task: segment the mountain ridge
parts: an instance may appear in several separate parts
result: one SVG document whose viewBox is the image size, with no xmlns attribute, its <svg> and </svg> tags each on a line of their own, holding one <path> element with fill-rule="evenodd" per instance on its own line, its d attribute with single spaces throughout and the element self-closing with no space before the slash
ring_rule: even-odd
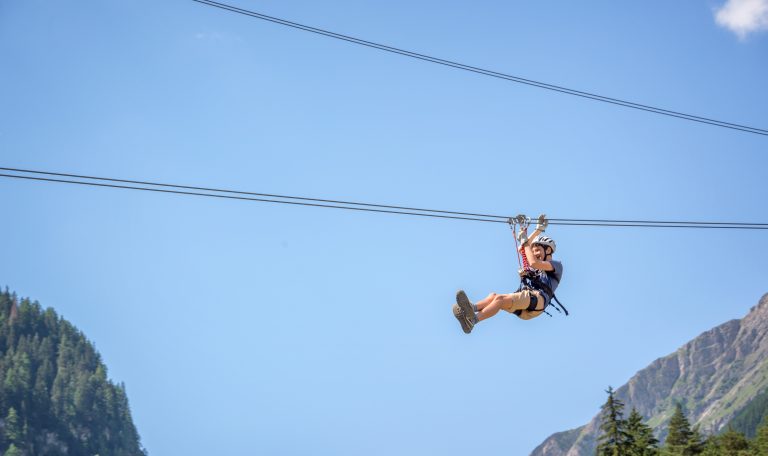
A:
<svg viewBox="0 0 768 456">
<path fill-rule="evenodd" d="M 698 424 L 703 432 L 718 432 L 757 395 L 768 388 L 768 293 L 765 293 L 743 318 L 730 320 L 702 333 L 670 354 L 655 360 L 632 376 L 627 383 L 616 390 L 616 397 L 626 403 L 627 411 L 636 408 L 661 438 L 665 437 L 662 432 L 672 414 L 676 401 L 682 403 L 692 424 Z M 532 451 L 531 456 L 585 456 L 594 454 L 599 426 L 599 415 L 595 415 L 586 425 L 553 434 Z"/>
</svg>

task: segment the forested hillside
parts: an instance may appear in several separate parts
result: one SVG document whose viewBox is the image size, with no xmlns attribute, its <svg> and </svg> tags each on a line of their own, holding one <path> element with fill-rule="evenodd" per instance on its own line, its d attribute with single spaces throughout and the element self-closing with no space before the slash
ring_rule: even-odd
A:
<svg viewBox="0 0 768 456">
<path fill-rule="evenodd" d="M 50 308 L 44 309 L 36 302 L 18 298 L 7 290 L 0 293 L 0 392 L 0 455 L 67 455 L 142 456 L 147 453 L 141 446 L 138 433 L 133 423 L 124 386 L 115 384 L 108 379 L 107 370 L 93 346 L 80 331 Z"/>
</svg>

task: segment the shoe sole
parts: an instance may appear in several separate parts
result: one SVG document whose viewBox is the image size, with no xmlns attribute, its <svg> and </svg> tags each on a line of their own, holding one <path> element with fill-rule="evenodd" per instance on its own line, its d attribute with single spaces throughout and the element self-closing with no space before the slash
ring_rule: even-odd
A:
<svg viewBox="0 0 768 456">
<path fill-rule="evenodd" d="M 474 316 L 474 311 L 473 311 L 471 303 L 463 290 L 459 290 L 456 295 L 456 301 L 458 306 L 462 312 L 467 325 L 469 326 L 470 332 L 474 325 L 470 320 L 470 316 Z M 461 325 L 464 327 L 464 324 Z"/>
<path fill-rule="evenodd" d="M 464 333 L 468 334 L 471 332 L 472 328 L 466 318 L 460 307 L 456 304 L 453 304 L 453 313 L 456 318 L 459 322 L 461 326 Z"/>
</svg>

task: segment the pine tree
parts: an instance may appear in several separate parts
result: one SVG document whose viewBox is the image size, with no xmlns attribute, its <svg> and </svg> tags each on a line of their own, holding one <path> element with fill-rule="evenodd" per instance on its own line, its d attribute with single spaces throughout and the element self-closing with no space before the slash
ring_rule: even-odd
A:
<svg viewBox="0 0 768 456">
<path fill-rule="evenodd" d="M 22 440 L 22 428 L 16 409 L 11 406 L 5 419 L 5 436 L 8 441 L 12 443 L 17 443 Z"/>
<path fill-rule="evenodd" d="M 719 436 L 720 452 L 723 456 L 749 456 L 748 452 L 749 446 L 746 436 L 742 433 L 735 430 L 730 425 L 725 432 Z"/>
<path fill-rule="evenodd" d="M 628 456 L 654 456 L 658 454 L 658 441 L 655 437 L 651 428 L 647 425 L 643 423 L 643 419 L 637 410 L 633 407 L 627 420 L 626 431 L 629 438 L 628 451 Z"/>
<path fill-rule="evenodd" d="M 700 456 L 720 456 L 720 453 L 718 437 L 715 435 L 710 435 L 703 444 L 703 451 Z"/>
<path fill-rule="evenodd" d="M 598 438 L 597 456 L 624 456 L 627 452 L 629 437 L 626 430 L 627 423 L 623 418 L 624 403 L 616 398 L 613 389 L 609 385 L 608 394 L 608 398 L 606 402 L 602 407 L 600 429 L 601 433 Z"/>
<path fill-rule="evenodd" d="M 685 454 L 690 456 L 699 455 L 703 453 L 705 446 L 705 440 L 701 434 L 699 426 L 695 425 L 692 430 L 687 445 Z"/>
<path fill-rule="evenodd" d="M 692 433 L 690 424 L 683 411 L 682 405 L 678 402 L 676 404 L 674 413 L 670 420 L 668 429 L 668 435 L 663 450 L 663 455 L 676 456 L 687 456 L 691 452 L 687 451 L 692 437 Z"/>
<path fill-rule="evenodd" d="M 18 448 L 13 444 L 11 444 L 3 456 L 23 456 L 24 453 Z"/>
<path fill-rule="evenodd" d="M 768 416 L 766 416 L 758 428 L 756 434 L 755 438 L 753 442 L 753 449 L 756 456 L 768 456 Z"/>
</svg>

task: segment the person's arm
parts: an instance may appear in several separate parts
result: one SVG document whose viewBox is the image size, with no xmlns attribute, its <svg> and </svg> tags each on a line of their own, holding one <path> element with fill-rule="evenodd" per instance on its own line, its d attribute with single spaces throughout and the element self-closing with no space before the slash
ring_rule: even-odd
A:
<svg viewBox="0 0 768 456">
<path fill-rule="evenodd" d="M 553 265 L 548 261 L 540 261 L 535 258 L 529 241 L 524 244 L 525 253 L 529 263 L 530 267 L 535 269 L 547 271 L 553 271 L 554 269 Z"/>
<path fill-rule="evenodd" d="M 530 267 L 538 270 L 551 271 L 555 269 L 550 262 L 537 260 L 534 256 L 531 246 L 529 238 L 527 234 L 527 228 L 521 228 L 521 229 L 518 235 L 518 239 L 524 251 Z M 533 234 L 537 236 L 545 230 L 541 230 L 537 228 Z M 531 236 L 532 240 L 536 237 Z M 543 216 L 539 217 L 543 219 Z"/>
<path fill-rule="evenodd" d="M 543 230 L 542 230 L 537 227 L 533 233 L 529 236 L 529 240 L 532 242 L 534 240 L 545 231 Z"/>
</svg>

